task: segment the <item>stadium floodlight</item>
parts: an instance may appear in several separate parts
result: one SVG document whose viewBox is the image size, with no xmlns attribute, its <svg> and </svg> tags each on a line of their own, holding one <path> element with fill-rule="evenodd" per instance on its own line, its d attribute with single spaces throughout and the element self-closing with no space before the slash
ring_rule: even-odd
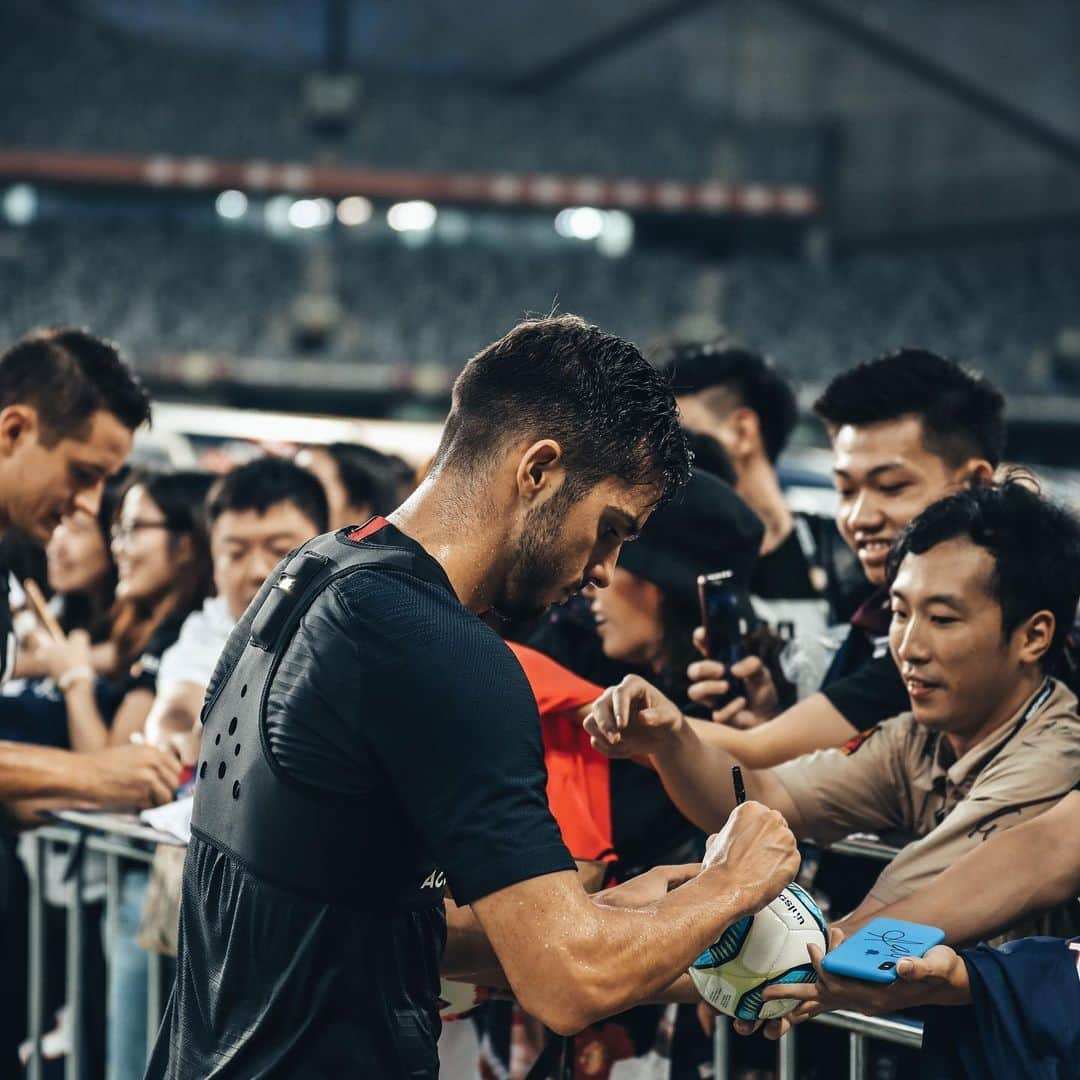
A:
<svg viewBox="0 0 1080 1080">
<path fill-rule="evenodd" d="M 230 189 L 220 192 L 215 201 L 215 209 L 219 216 L 226 219 L 233 220 L 243 217 L 248 208 L 248 198 L 242 191 Z"/>
<path fill-rule="evenodd" d="M 371 219 L 373 212 L 373 206 L 370 200 L 363 196 L 347 196 L 338 203 L 336 212 L 338 221 L 343 225 L 349 227 L 356 227 L 365 224 Z"/>
<path fill-rule="evenodd" d="M 597 208 L 584 206 L 567 208 L 559 212 L 555 219 L 555 230 L 563 237 L 586 241 L 595 240 L 600 236 L 604 226 L 604 213 Z"/>
<path fill-rule="evenodd" d="M 634 223 L 632 217 L 623 210 L 609 210 L 604 212 L 602 229 L 597 239 L 597 249 L 601 254 L 611 257 L 620 257 L 628 253 L 633 246 L 634 232 Z"/>
<path fill-rule="evenodd" d="M 5 192 L 2 202 L 3 213 L 8 222 L 14 225 L 20 226 L 29 224 L 36 215 L 38 202 L 37 191 L 31 184 L 20 183 L 12 186 Z"/>
<path fill-rule="evenodd" d="M 429 202 L 421 200 L 414 200 L 394 204 L 387 210 L 387 223 L 392 230 L 400 232 L 422 232 L 431 229 L 434 225 L 438 216 L 435 206 Z"/>
<path fill-rule="evenodd" d="M 320 199 L 300 199 L 293 202 L 288 211 L 288 221 L 291 226 L 297 229 L 309 229 L 322 228 L 328 226 L 333 218 L 334 208 L 330 200 L 322 198 Z"/>
</svg>

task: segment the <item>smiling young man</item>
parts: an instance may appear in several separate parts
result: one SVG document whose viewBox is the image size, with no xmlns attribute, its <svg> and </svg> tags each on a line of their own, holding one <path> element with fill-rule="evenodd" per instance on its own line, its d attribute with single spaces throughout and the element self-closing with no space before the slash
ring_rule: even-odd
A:
<svg viewBox="0 0 1080 1080">
<path fill-rule="evenodd" d="M 1004 443 L 1004 398 L 991 383 L 945 358 L 924 350 L 904 349 L 857 366 L 833 379 L 814 406 L 830 435 L 833 451 L 833 475 L 838 497 L 836 523 L 875 592 L 856 612 L 824 679 L 821 690 L 764 723 L 775 711 L 775 693 L 767 672 L 757 658 L 749 657 L 733 672 L 742 678 L 750 700 L 740 699 L 713 716 L 719 722 L 702 731 L 702 737 L 729 750 L 749 766 L 771 766 L 819 748 L 841 745 L 859 732 L 907 708 L 907 692 L 887 649 L 888 597 L 884 587 L 888 549 L 904 527 L 930 504 L 952 491 L 987 483 L 1001 459 Z M 723 666 L 706 659 L 691 666 L 691 698 L 704 702 L 727 689 Z M 733 718 L 747 731 L 723 723 Z"/>
<path fill-rule="evenodd" d="M 896 831 L 914 838 L 883 871 L 865 899 L 845 920 L 847 930 L 857 928 L 887 905 L 909 896 L 906 918 L 925 923 L 917 892 L 966 852 L 992 836 L 1049 809 L 1080 781 L 1080 719 L 1074 694 L 1047 674 L 1063 647 L 1080 595 L 1080 528 L 1074 515 L 1039 496 L 1020 481 L 956 492 L 928 508 L 900 534 L 892 559 L 890 649 L 911 697 L 911 710 L 881 723 L 845 748 L 822 750 L 771 769 L 745 772 L 747 795 L 780 811 L 798 836 L 827 845 L 855 831 Z M 730 784 L 719 781 L 736 761 L 728 752 L 704 742 L 675 706 L 644 681 L 632 677 L 604 694 L 586 723 L 596 747 L 609 755 L 650 754 L 677 806 L 702 828 L 714 828 L 734 807 Z M 1059 912 L 1067 928 L 1076 924 L 1076 903 Z M 1011 937 L 1029 929 L 1021 924 L 1010 928 Z"/>
<path fill-rule="evenodd" d="M 741 911 L 757 909 L 779 892 L 795 869 L 794 841 L 776 813 L 747 803 L 720 844 L 723 860 L 679 887 L 618 910 L 587 897 L 546 803 L 542 746 L 536 702 L 522 668 L 480 613 L 527 618 L 591 583 L 607 586 L 622 544 L 639 531 L 653 509 L 687 479 L 690 461 L 668 385 L 632 345 L 570 316 L 525 322 L 470 360 L 455 384 L 450 412 L 433 465 L 419 489 L 389 517 L 314 539 L 270 576 L 231 636 L 210 684 L 182 897 L 177 981 L 149 1067 L 148 1077 L 273 1077 L 423 1080 L 437 1076 L 439 966 L 456 976 L 499 968 L 526 1010 L 565 1034 L 665 989 Z M 447 884 L 456 902 L 447 915 L 443 892 Z"/>
</svg>

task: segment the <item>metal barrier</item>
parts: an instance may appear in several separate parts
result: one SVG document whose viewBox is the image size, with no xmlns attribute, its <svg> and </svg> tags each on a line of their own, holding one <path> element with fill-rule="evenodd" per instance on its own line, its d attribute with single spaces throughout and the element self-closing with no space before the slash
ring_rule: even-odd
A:
<svg viewBox="0 0 1080 1080">
<path fill-rule="evenodd" d="M 29 834 L 32 851 L 33 872 L 30 876 L 28 960 L 28 1022 L 31 1053 L 27 1069 L 28 1080 L 42 1080 L 44 1065 L 40 1041 L 44 1032 L 44 998 L 47 951 L 44 896 L 45 844 L 51 842 L 71 847 L 82 843 L 86 850 L 103 854 L 106 866 L 105 919 L 107 944 L 115 940 L 120 902 L 121 862 L 126 861 L 149 865 L 153 859 L 153 850 L 140 841 L 109 835 L 97 835 L 69 825 L 40 827 Z M 85 1042 L 83 983 L 84 976 L 83 875 L 82 859 L 76 859 L 72 874 L 72 902 L 67 909 L 66 927 L 67 931 L 65 977 L 67 1002 L 70 1018 L 71 1050 L 65 1061 L 65 1080 L 82 1080 Z M 162 957 L 148 951 L 147 1030 L 147 1053 L 151 1050 L 163 1009 Z M 106 948 L 106 971 L 111 978 L 111 955 Z"/>
<path fill-rule="evenodd" d="M 44 1025 L 44 977 L 46 958 L 44 875 L 46 841 L 72 846 L 82 843 L 86 849 L 104 855 L 106 863 L 105 925 L 108 945 L 116 938 L 121 889 L 121 863 L 126 860 L 149 866 L 153 859 L 153 830 L 146 829 L 144 840 L 99 833 L 68 824 L 42 827 L 30 833 L 33 869 L 30 885 L 28 986 L 28 1012 L 31 1053 L 27 1074 L 28 1080 L 43 1080 L 41 1045 Z M 84 1061 L 83 934 L 82 859 L 74 863 L 72 901 L 67 911 L 66 976 L 67 1001 L 71 1018 L 71 1050 L 65 1062 L 65 1080 L 82 1080 Z M 814 1018 L 813 1023 L 849 1031 L 849 1080 L 865 1080 L 868 1065 L 867 1040 L 875 1040 L 918 1049 L 922 1042 L 922 1024 L 900 1018 L 871 1018 L 858 1013 L 839 1011 Z M 147 1054 L 152 1048 L 163 1011 L 162 957 L 148 951 L 147 1026 Z M 777 1080 L 795 1080 L 798 1074 L 798 1029 L 794 1029 L 777 1043 Z M 831 850 L 888 861 L 897 850 L 875 840 L 852 837 L 833 846 Z M 718 1080 L 727 1078 L 731 1041 L 730 1022 L 717 1022 L 713 1047 L 714 1072 Z M 110 949 L 106 949 L 107 971 L 111 979 Z"/>
</svg>

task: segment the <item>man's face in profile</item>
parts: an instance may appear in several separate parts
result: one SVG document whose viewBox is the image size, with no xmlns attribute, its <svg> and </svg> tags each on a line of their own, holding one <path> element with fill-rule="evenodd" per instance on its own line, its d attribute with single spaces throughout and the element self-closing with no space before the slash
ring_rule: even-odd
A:
<svg viewBox="0 0 1080 1080">
<path fill-rule="evenodd" d="M 633 486 L 615 479 L 602 482 L 572 503 L 557 492 L 527 514 L 517 541 L 504 589 L 492 607 L 501 617 L 519 620 L 535 618 L 552 605 L 563 603 L 591 582 L 602 588 L 609 585 L 622 543 L 637 536 L 659 496 L 654 486 Z"/>
</svg>

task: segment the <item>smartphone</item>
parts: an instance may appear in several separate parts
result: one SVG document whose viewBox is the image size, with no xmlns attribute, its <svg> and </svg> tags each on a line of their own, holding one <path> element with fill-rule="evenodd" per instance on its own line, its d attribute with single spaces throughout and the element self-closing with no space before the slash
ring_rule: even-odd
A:
<svg viewBox="0 0 1080 1080">
<path fill-rule="evenodd" d="M 702 624 L 704 628 L 708 656 L 723 663 L 728 668 L 745 656 L 744 639 L 749 630 L 749 624 L 743 612 L 743 600 L 734 582 L 734 573 L 728 569 L 718 572 L 700 575 L 697 580 Z M 720 704 L 724 704 L 743 694 L 743 687 L 738 679 L 728 676 L 730 688 Z"/>
<path fill-rule="evenodd" d="M 936 927 L 885 918 L 879 918 L 872 921 L 823 957 L 822 967 L 831 974 L 878 983 L 887 984 L 896 981 L 896 964 L 905 957 L 922 957 L 930 948 L 943 942 L 946 934 Z"/>
</svg>

